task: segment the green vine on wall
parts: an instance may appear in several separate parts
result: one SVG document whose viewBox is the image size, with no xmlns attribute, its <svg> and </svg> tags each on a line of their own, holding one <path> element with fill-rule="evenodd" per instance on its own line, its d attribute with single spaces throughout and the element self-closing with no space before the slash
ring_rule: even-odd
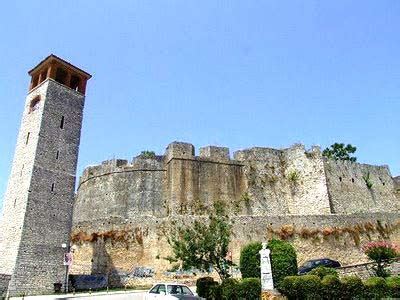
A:
<svg viewBox="0 0 400 300">
<path fill-rule="evenodd" d="M 373 183 L 370 178 L 370 173 L 369 171 L 365 174 L 364 174 L 362 178 L 363 178 L 365 182 L 368 189 L 371 189 L 373 185 Z"/>
</svg>

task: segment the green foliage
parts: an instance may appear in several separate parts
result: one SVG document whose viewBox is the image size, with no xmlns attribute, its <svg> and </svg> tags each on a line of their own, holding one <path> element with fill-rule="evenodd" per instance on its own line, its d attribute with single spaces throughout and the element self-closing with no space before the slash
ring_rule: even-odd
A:
<svg viewBox="0 0 400 300">
<path fill-rule="evenodd" d="M 356 276 L 346 276 L 348 277 L 344 277 L 341 279 L 342 287 L 342 299 L 348 299 L 359 298 L 363 296 L 364 287 L 362 282 L 360 278 Z"/>
<path fill-rule="evenodd" d="M 338 275 L 337 271 L 333 268 L 326 267 L 322 266 L 320 266 L 314 269 L 307 273 L 310 275 L 317 275 L 321 280 L 327 275 L 332 275 L 336 277 L 338 277 Z"/>
<path fill-rule="evenodd" d="M 244 201 L 247 206 L 250 202 L 251 200 L 251 199 L 248 193 L 246 191 L 241 197 L 242 201 Z"/>
<path fill-rule="evenodd" d="M 400 298 L 400 276 L 393 276 L 391 277 L 387 277 L 386 280 L 387 285 L 390 291 L 390 295 L 391 297 Z"/>
<path fill-rule="evenodd" d="M 279 287 L 280 292 L 290 300 L 293 299 L 363 299 L 380 299 L 391 296 L 392 297 L 398 297 L 400 292 L 400 277 L 391 277 L 386 280 L 380 277 L 372 277 L 368 279 L 363 283 L 360 278 L 353 276 L 345 277 L 340 280 L 336 275 L 326 275 L 321 282 L 319 277 L 315 275 L 304 275 L 302 276 L 288 276 L 283 279 Z"/>
<path fill-rule="evenodd" d="M 368 189 L 371 189 L 373 185 L 373 184 L 370 178 L 370 172 L 368 171 L 365 175 L 364 174 L 362 178 L 364 179 L 364 180 Z"/>
<path fill-rule="evenodd" d="M 298 295 L 299 295 L 301 299 L 320 299 L 321 289 L 321 281 L 319 277 L 315 275 L 302 275 L 304 276 L 299 276 L 298 286 Z"/>
<path fill-rule="evenodd" d="M 260 278 L 261 274 L 260 265 L 260 256 L 259 252 L 262 248 L 261 242 L 254 242 L 246 245 L 241 249 L 240 260 L 240 265 L 239 265 L 242 276 L 242 278 Z"/>
<path fill-rule="evenodd" d="M 364 282 L 365 290 L 365 297 L 368 299 L 380 299 L 386 296 L 389 296 L 390 293 L 386 282 L 384 278 L 378 277 L 371 277 Z"/>
<path fill-rule="evenodd" d="M 330 159 L 341 160 L 348 160 L 354 162 L 358 159 L 357 158 L 350 155 L 356 152 L 357 148 L 353 146 L 350 144 L 345 145 L 344 143 L 334 143 L 329 147 L 324 150 L 323 151 L 322 155 Z"/>
<path fill-rule="evenodd" d="M 199 278 L 196 282 L 196 290 L 199 296 L 207 299 L 211 299 L 212 297 L 212 292 L 211 294 L 212 287 L 218 285 L 218 283 L 211 277 L 201 277 L 203 278 Z"/>
<path fill-rule="evenodd" d="M 148 159 L 155 158 L 156 156 L 155 152 L 153 151 L 152 151 L 145 150 L 141 152 L 140 156 L 143 158 Z"/>
<path fill-rule="evenodd" d="M 376 242 L 370 242 L 363 246 L 364 253 L 372 260 L 375 261 L 376 265 L 373 269 L 378 277 L 387 277 L 391 274 L 386 270 L 387 262 L 392 259 L 399 255 L 397 246 L 391 243 L 384 241 L 380 241 Z"/>
<path fill-rule="evenodd" d="M 296 184 L 297 184 L 300 178 L 300 177 L 299 173 L 295 170 L 291 171 L 288 175 L 288 179 L 291 183 Z"/>
<path fill-rule="evenodd" d="M 280 292 L 288 298 L 289 300 L 294 299 L 320 299 L 321 297 L 322 288 L 321 281 L 319 277 L 315 275 L 304 275 L 300 276 L 288 276 L 283 279 L 279 287 Z"/>
<path fill-rule="evenodd" d="M 286 276 L 281 282 L 279 286 L 279 291 L 284 295 L 290 300 L 292 299 L 296 299 L 297 293 L 297 289 L 299 278 L 299 276 Z"/>
<path fill-rule="evenodd" d="M 287 276 L 296 275 L 298 270 L 297 263 L 297 256 L 294 247 L 290 243 L 275 239 L 273 239 L 268 242 L 267 248 L 271 250 L 271 265 L 273 277 L 274 285 L 278 288 L 283 278 Z"/>
<path fill-rule="evenodd" d="M 240 284 L 238 280 L 233 278 L 228 278 L 223 280 L 220 286 L 221 286 L 221 299 L 228 300 L 234 300 L 238 299 L 239 284 Z"/>
<path fill-rule="evenodd" d="M 173 256 L 166 258 L 171 262 L 178 261 L 182 261 L 182 268 L 187 269 L 193 267 L 207 272 L 211 264 L 222 279 L 229 278 L 229 266 L 232 263 L 226 259 L 230 240 L 232 226 L 224 214 L 223 205 L 215 204 L 215 213 L 210 215 L 208 224 L 196 220 L 192 226 L 182 227 L 178 227 L 171 235 L 168 241 L 173 251 Z"/>
<path fill-rule="evenodd" d="M 324 299 L 332 299 L 332 300 L 336 299 L 340 299 L 342 294 L 342 284 L 337 275 L 329 275 L 329 274 L 324 276 L 321 282 L 322 286 L 322 292 Z"/>
<path fill-rule="evenodd" d="M 210 299 L 214 300 L 218 300 L 222 299 L 222 290 L 221 285 L 217 285 L 219 284 L 212 286 L 211 285 L 210 291 L 211 297 Z"/>
<path fill-rule="evenodd" d="M 261 289 L 261 282 L 260 278 L 246 278 L 241 281 L 241 282 L 239 286 L 238 295 L 239 299 L 248 300 L 255 300 L 260 299 Z"/>
</svg>

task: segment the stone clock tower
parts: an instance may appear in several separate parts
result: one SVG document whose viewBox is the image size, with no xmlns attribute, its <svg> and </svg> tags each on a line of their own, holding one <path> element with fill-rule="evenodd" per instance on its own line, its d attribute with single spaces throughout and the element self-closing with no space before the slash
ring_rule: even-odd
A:
<svg viewBox="0 0 400 300">
<path fill-rule="evenodd" d="M 84 105 L 86 84 L 91 75 L 54 55 L 50 55 L 30 71 L 31 81 L 22 117 L 12 168 L 4 201 L 0 229 L 0 297 L 1 290 L 11 296 L 49 293 L 53 292 L 53 283 L 64 282 L 65 270 L 63 263 L 64 250 L 61 244 L 68 244 L 71 225 L 76 171 Z"/>
</svg>

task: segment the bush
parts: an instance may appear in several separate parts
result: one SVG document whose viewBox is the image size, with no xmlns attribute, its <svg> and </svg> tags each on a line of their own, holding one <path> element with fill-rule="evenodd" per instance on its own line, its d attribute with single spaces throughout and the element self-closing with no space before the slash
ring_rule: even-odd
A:
<svg viewBox="0 0 400 300">
<path fill-rule="evenodd" d="M 240 269 L 242 278 L 260 278 L 261 274 L 260 265 L 260 256 L 259 252 L 262 248 L 261 242 L 254 242 L 246 245 L 241 249 L 240 258 Z"/>
<path fill-rule="evenodd" d="M 218 285 L 218 283 L 211 277 L 201 277 L 203 278 L 199 278 L 196 282 L 196 289 L 199 296 L 207 299 L 211 299 L 211 288 L 216 285 Z"/>
<path fill-rule="evenodd" d="M 398 298 L 400 298 L 400 276 L 393 276 L 391 277 L 387 277 L 386 280 L 387 285 L 390 291 L 390 296 Z"/>
<path fill-rule="evenodd" d="M 286 276 L 281 282 L 279 287 L 279 291 L 290 300 L 292 299 L 296 299 L 297 294 L 297 290 L 298 280 L 299 276 Z"/>
<path fill-rule="evenodd" d="M 156 155 L 154 151 L 151 151 L 145 150 L 141 152 L 140 156 L 143 158 L 148 159 L 152 159 L 156 157 Z"/>
<path fill-rule="evenodd" d="M 349 276 L 341 278 L 342 292 L 341 298 L 344 299 L 348 299 L 359 298 L 363 296 L 364 286 L 360 278 L 356 276 Z"/>
<path fill-rule="evenodd" d="M 212 300 L 218 300 L 222 299 L 222 290 L 221 285 L 217 284 L 210 287 L 210 295 Z"/>
<path fill-rule="evenodd" d="M 309 272 L 308 271 L 308 275 L 317 275 L 321 280 L 327 275 L 331 275 L 337 277 L 338 277 L 338 275 L 337 271 L 333 268 L 326 267 L 322 266 L 321 266 L 314 269 Z"/>
<path fill-rule="evenodd" d="M 299 278 L 296 284 L 296 286 L 298 291 L 297 293 L 300 299 L 320 299 L 321 289 L 321 281 L 319 277 L 315 275 L 302 275 L 304 276 L 299 276 Z"/>
<path fill-rule="evenodd" d="M 238 293 L 239 300 L 240 299 L 249 300 L 253 300 L 260 299 L 261 291 L 261 282 L 260 278 L 247 278 L 243 279 L 239 286 Z"/>
<path fill-rule="evenodd" d="M 297 275 L 298 270 L 297 263 L 297 258 L 296 253 L 294 247 L 290 243 L 279 240 L 273 239 L 268 242 L 267 248 L 271 250 L 271 263 L 274 285 L 274 286 L 279 288 L 281 281 L 287 276 Z"/>
<path fill-rule="evenodd" d="M 364 282 L 365 291 L 365 295 L 364 296 L 369 299 L 380 299 L 386 296 L 389 296 L 389 292 L 387 284 L 384 278 L 380 277 L 371 277 Z"/>
<path fill-rule="evenodd" d="M 281 282 L 279 291 L 289 299 L 289 300 L 294 299 L 320 299 L 322 290 L 321 289 L 321 281 L 319 277 L 315 275 L 305 275 L 301 276 L 288 276 L 284 278 Z"/>
<path fill-rule="evenodd" d="M 235 300 L 238 299 L 239 281 L 236 279 L 232 278 L 228 278 L 224 280 L 223 280 L 220 286 L 221 288 L 221 299 L 231 300 Z"/>
<path fill-rule="evenodd" d="M 331 275 L 329 274 L 324 276 L 321 282 L 322 286 L 322 292 L 324 299 L 340 299 L 342 294 L 342 285 L 337 275 Z"/>
</svg>

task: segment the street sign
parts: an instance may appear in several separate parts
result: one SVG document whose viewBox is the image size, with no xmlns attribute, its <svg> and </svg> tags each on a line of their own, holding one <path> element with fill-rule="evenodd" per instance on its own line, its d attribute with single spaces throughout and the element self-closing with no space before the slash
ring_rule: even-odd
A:
<svg viewBox="0 0 400 300">
<path fill-rule="evenodd" d="M 63 265 L 67 266 L 71 266 L 73 261 L 72 253 L 70 252 L 66 252 L 68 253 L 64 253 L 64 258 Z"/>
</svg>

